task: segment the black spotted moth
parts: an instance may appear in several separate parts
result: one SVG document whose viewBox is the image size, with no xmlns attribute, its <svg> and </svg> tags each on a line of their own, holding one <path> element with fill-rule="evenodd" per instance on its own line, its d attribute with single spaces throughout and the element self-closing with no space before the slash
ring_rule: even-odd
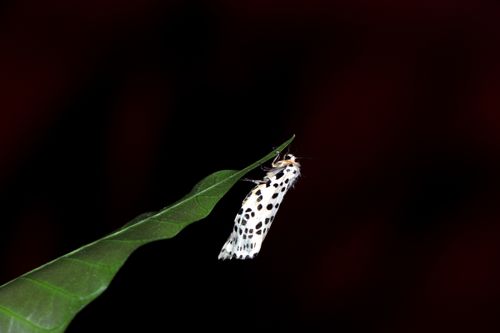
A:
<svg viewBox="0 0 500 333">
<path fill-rule="evenodd" d="M 255 257 L 259 252 L 263 242 L 287 191 L 294 185 L 300 175 L 300 164 L 296 161 L 296 157 L 291 154 L 286 154 L 283 159 L 278 160 L 279 155 L 276 157 L 266 175 L 262 180 L 252 180 L 256 185 L 250 192 L 243 201 L 240 209 L 236 216 L 233 230 L 219 254 L 218 259 L 250 259 Z"/>
</svg>

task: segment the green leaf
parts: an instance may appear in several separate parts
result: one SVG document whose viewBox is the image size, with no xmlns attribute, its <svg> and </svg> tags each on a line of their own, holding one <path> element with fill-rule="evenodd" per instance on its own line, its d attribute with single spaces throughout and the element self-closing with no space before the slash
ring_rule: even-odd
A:
<svg viewBox="0 0 500 333">
<path fill-rule="evenodd" d="M 178 201 L 154 213 L 143 214 L 134 219 L 121 228 L 102 238 L 54 260 L 5 284 L 0 287 L 0 332 L 4 333 L 63 332 L 77 313 L 105 290 L 117 272 L 134 250 L 145 244 L 156 240 L 172 238 L 189 224 L 204 218 L 210 213 L 216 204 L 240 178 L 248 172 L 275 157 L 278 151 L 282 151 L 295 137 L 292 137 L 272 152 L 242 170 L 224 170 L 213 173 L 196 184 L 191 192 Z"/>
</svg>

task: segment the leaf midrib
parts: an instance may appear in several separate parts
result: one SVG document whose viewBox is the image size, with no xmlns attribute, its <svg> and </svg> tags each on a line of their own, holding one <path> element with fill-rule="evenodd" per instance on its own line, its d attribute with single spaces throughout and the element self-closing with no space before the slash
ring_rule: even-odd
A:
<svg viewBox="0 0 500 333">
<path fill-rule="evenodd" d="M 130 230 L 134 227 L 138 227 L 147 221 L 151 218 L 156 217 L 177 207 L 184 204 L 219 185 L 239 176 L 240 174 L 244 174 L 253 168 L 264 160 L 270 159 L 269 155 L 278 153 L 276 150 L 272 153 L 268 154 L 254 163 L 243 169 L 236 172 L 230 176 L 226 178 L 220 182 L 214 184 L 201 191 L 194 194 L 178 201 L 171 206 L 152 215 L 125 228 L 120 229 L 92 242 L 85 245 L 52 260 L 43 265 L 36 268 L 21 275 L 20 277 L 23 277 L 27 275 L 35 272 L 45 267 L 62 258 L 66 258 L 87 248 L 95 244 L 104 240 L 111 240 L 110 238 L 117 236 L 126 231 Z M 17 279 L 14 279 L 0 286 L 0 288 L 8 285 Z M 226 170 L 229 171 L 237 171 L 235 170 Z"/>
<path fill-rule="evenodd" d="M 203 196 L 208 196 L 207 193 L 221 186 L 237 179 L 251 170 L 270 159 L 275 155 L 279 154 L 280 149 L 275 149 L 274 151 L 266 155 L 254 163 L 241 170 L 222 170 L 218 172 L 226 171 L 231 174 L 205 188 L 192 194 L 190 193 L 173 204 L 124 228 L 121 228 L 105 236 L 90 243 L 80 247 L 66 254 L 56 258 L 43 265 L 23 274 L 17 278 L 6 283 L 0 286 L 2 288 L 20 279 L 23 279 L 37 285 L 41 288 L 48 289 L 67 298 L 77 301 L 92 299 L 100 295 L 107 287 L 109 283 L 100 284 L 102 288 L 97 288 L 95 292 L 87 294 L 87 297 L 77 297 L 66 289 L 61 289 L 45 281 L 32 278 L 28 276 L 56 262 L 61 259 L 74 259 L 83 264 L 94 266 L 99 266 L 99 269 L 107 270 L 108 265 L 103 265 L 85 260 L 73 258 L 71 256 L 84 250 L 102 241 L 121 241 L 132 242 L 115 237 L 134 229 L 141 226 L 152 218 L 156 218 L 189 202 L 194 201 Z M 66 326 L 66 322 L 65 324 L 48 328 L 43 326 L 27 317 L 16 312 L 8 306 L 4 305 L 0 303 L 0 312 L 11 318 L 15 322 L 24 323 L 29 326 L 38 331 L 45 332 L 52 332 L 60 329 Z M 138 241 L 132 241 L 138 245 L 132 247 L 129 252 L 133 252 L 136 248 L 141 246 L 144 242 L 148 242 L 148 239 L 142 239 Z M 178 226 L 181 229 L 192 221 L 188 218 L 183 224 Z M 294 138 L 294 136 L 290 139 L 280 146 L 280 148 L 288 145 Z M 158 220 L 159 225 L 170 221 L 164 221 Z"/>
<path fill-rule="evenodd" d="M 138 227 L 150 219 L 154 218 L 190 201 L 195 199 L 205 193 L 211 190 L 215 187 L 220 185 L 234 178 L 238 178 L 238 175 L 246 173 L 257 165 L 263 160 L 267 160 L 270 154 L 267 154 L 266 156 L 258 160 L 258 161 L 243 169 L 238 171 L 236 170 L 225 170 L 228 171 L 236 171 L 235 173 L 221 181 L 213 184 L 205 189 L 185 198 L 178 201 L 171 206 L 164 210 L 161 210 L 153 215 L 149 216 L 144 219 L 133 224 L 126 228 L 120 229 L 98 240 L 98 241 L 117 236 L 122 233 L 130 230 L 134 227 Z M 159 223 L 165 223 L 160 221 Z"/>
<path fill-rule="evenodd" d="M 216 186 L 218 186 L 226 182 L 240 172 L 237 172 L 223 180 L 197 193 L 187 197 L 186 199 L 182 199 L 177 202 L 173 204 L 165 210 L 161 210 L 155 214 L 147 217 L 146 218 L 135 223 L 125 228 L 120 229 L 98 240 L 102 240 L 114 237 L 121 234 L 121 233 L 126 232 L 136 227 L 138 227 L 145 223 L 150 219 L 157 217 L 169 211 L 190 201 L 195 199 L 202 194 L 212 189 Z M 159 221 L 159 223 L 165 223 L 169 221 L 164 222 Z M 234 170 L 227 170 L 230 171 L 236 171 Z"/>
</svg>

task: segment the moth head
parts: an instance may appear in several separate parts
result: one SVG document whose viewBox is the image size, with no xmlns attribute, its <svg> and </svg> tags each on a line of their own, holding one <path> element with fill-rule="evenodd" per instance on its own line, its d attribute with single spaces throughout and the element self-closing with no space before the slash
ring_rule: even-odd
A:
<svg viewBox="0 0 500 333">
<path fill-rule="evenodd" d="M 285 154 L 284 156 L 283 154 L 283 159 L 280 160 L 272 163 L 272 166 L 276 168 L 287 167 L 285 166 L 291 165 L 300 166 L 300 164 L 295 160 L 298 159 L 294 156 L 296 155 L 289 154 Z"/>
</svg>

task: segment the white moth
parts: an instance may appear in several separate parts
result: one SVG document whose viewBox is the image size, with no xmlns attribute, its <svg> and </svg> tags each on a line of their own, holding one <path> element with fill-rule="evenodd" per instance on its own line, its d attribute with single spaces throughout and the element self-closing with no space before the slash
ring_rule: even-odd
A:
<svg viewBox="0 0 500 333">
<path fill-rule="evenodd" d="M 235 218 L 235 222 L 233 230 L 219 254 L 218 259 L 250 259 L 255 257 L 259 252 L 263 242 L 287 191 L 294 185 L 300 175 L 300 164 L 296 161 L 296 157 L 291 154 L 286 154 L 282 160 L 278 160 L 279 154 L 275 159 L 263 180 L 252 180 L 256 185 L 250 192 L 243 201 L 240 209 Z"/>
</svg>

